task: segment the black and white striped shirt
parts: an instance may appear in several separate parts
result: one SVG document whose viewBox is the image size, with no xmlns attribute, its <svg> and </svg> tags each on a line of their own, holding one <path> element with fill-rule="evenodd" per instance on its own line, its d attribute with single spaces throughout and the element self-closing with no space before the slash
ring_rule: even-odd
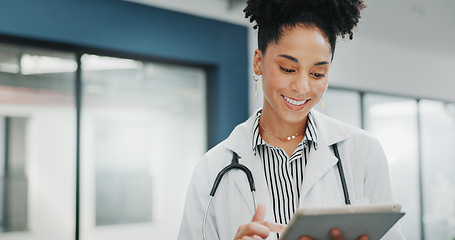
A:
<svg viewBox="0 0 455 240">
<path fill-rule="evenodd" d="M 261 115 L 261 111 L 259 111 L 253 125 L 253 139 L 252 146 L 254 154 L 259 154 L 263 162 L 264 171 L 272 201 L 275 220 L 276 223 L 287 224 L 298 207 L 301 187 L 303 183 L 304 172 L 304 168 L 307 162 L 311 147 L 317 151 L 317 133 L 315 124 L 311 112 L 308 114 L 307 126 L 304 138 L 299 144 L 290 158 L 282 148 L 272 146 L 266 143 L 261 137 L 259 133 L 259 119 Z"/>
</svg>

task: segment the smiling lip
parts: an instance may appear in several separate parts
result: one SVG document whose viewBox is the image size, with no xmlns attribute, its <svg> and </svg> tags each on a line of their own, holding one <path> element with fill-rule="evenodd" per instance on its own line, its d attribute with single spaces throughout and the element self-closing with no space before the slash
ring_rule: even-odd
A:
<svg viewBox="0 0 455 240">
<path fill-rule="evenodd" d="M 299 111 L 303 109 L 306 106 L 309 99 L 302 100 L 298 100 L 287 97 L 283 95 L 280 95 L 283 97 L 285 105 L 290 109 L 292 110 Z"/>
</svg>

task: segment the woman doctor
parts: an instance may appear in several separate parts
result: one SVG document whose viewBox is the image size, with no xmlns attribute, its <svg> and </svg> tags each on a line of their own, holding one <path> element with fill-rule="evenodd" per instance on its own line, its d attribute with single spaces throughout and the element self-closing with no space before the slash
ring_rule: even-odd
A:
<svg viewBox="0 0 455 240">
<path fill-rule="evenodd" d="M 258 48 L 254 54 L 253 66 L 255 75 L 261 77 L 264 95 L 263 107 L 246 121 L 235 128 L 228 138 L 207 152 L 194 171 L 187 195 L 185 208 L 178 239 L 203 239 L 202 224 L 206 227 L 207 239 L 277 239 L 297 209 L 304 206 L 322 206 L 345 205 L 345 199 L 335 154 L 332 145 L 336 143 L 343 167 L 351 204 L 393 203 L 387 163 L 381 146 L 376 139 L 364 131 L 330 118 L 314 110 L 327 88 L 329 74 L 337 36 L 353 35 L 352 30 L 358 22 L 363 4 L 363 0 L 248 0 L 244 13 L 258 31 Z M 249 168 L 255 181 L 258 206 L 255 210 L 246 175 L 242 171 L 236 170 L 229 171 L 222 180 L 212 201 L 205 224 L 203 220 L 210 191 L 218 172 L 231 163 L 234 153 L 239 156 L 239 162 Z M 399 226 L 394 226 L 383 239 L 403 239 Z M 342 239 L 341 233 L 335 229 L 331 231 L 332 239 Z M 364 239 L 368 236 L 358 236 Z"/>
</svg>

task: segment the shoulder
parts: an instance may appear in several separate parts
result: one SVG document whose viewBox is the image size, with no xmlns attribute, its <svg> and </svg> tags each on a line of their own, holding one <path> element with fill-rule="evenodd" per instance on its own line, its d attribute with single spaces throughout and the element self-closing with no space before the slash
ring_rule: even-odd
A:
<svg viewBox="0 0 455 240">
<path fill-rule="evenodd" d="M 248 154 L 246 153 L 251 150 L 252 129 L 254 120 L 254 115 L 244 122 L 237 125 L 226 139 L 216 145 L 206 152 L 198 164 L 196 168 L 200 170 L 201 169 L 205 169 L 209 171 L 215 171 L 217 172 L 227 165 L 231 162 L 233 156 L 233 152 L 237 153 L 241 157 Z"/>
<path fill-rule="evenodd" d="M 370 133 L 360 128 L 328 116 L 324 114 L 314 110 L 312 110 L 312 114 L 317 126 L 318 134 L 322 135 L 326 140 L 330 144 L 347 141 L 355 141 L 359 143 L 370 144 L 376 145 L 380 143 L 377 138 Z"/>
<path fill-rule="evenodd" d="M 320 130 L 325 137 L 331 142 L 327 145 L 337 144 L 338 145 L 341 157 L 347 165 L 346 167 L 350 167 L 357 170 L 353 172 L 361 173 L 365 173 L 365 175 L 372 175 L 371 172 L 379 171 L 379 169 L 386 168 L 387 164 L 387 159 L 383 148 L 379 140 L 372 134 L 362 129 L 329 117 L 318 112 L 316 115 L 321 127 L 318 126 L 318 131 Z M 370 172 L 367 174 L 364 172 Z"/>
<path fill-rule="evenodd" d="M 232 155 L 232 151 L 231 151 L 225 147 L 222 143 L 219 143 L 208 151 L 206 152 L 201 161 L 205 164 L 212 165 L 216 163 L 218 163 L 222 164 L 227 163 L 230 158 L 228 157 Z"/>
</svg>

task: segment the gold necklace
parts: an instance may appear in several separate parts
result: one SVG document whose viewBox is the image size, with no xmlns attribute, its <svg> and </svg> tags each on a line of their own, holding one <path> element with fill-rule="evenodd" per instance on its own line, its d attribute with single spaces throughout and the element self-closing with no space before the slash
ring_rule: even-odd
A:
<svg viewBox="0 0 455 240">
<path fill-rule="evenodd" d="M 280 137 L 276 136 L 270 132 L 268 131 L 261 125 L 260 120 L 258 122 L 260 127 L 267 133 L 272 136 L 282 141 L 289 141 L 295 139 L 298 135 L 299 137 L 300 133 L 297 133 L 291 136 L 287 137 Z"/>
</svg>

